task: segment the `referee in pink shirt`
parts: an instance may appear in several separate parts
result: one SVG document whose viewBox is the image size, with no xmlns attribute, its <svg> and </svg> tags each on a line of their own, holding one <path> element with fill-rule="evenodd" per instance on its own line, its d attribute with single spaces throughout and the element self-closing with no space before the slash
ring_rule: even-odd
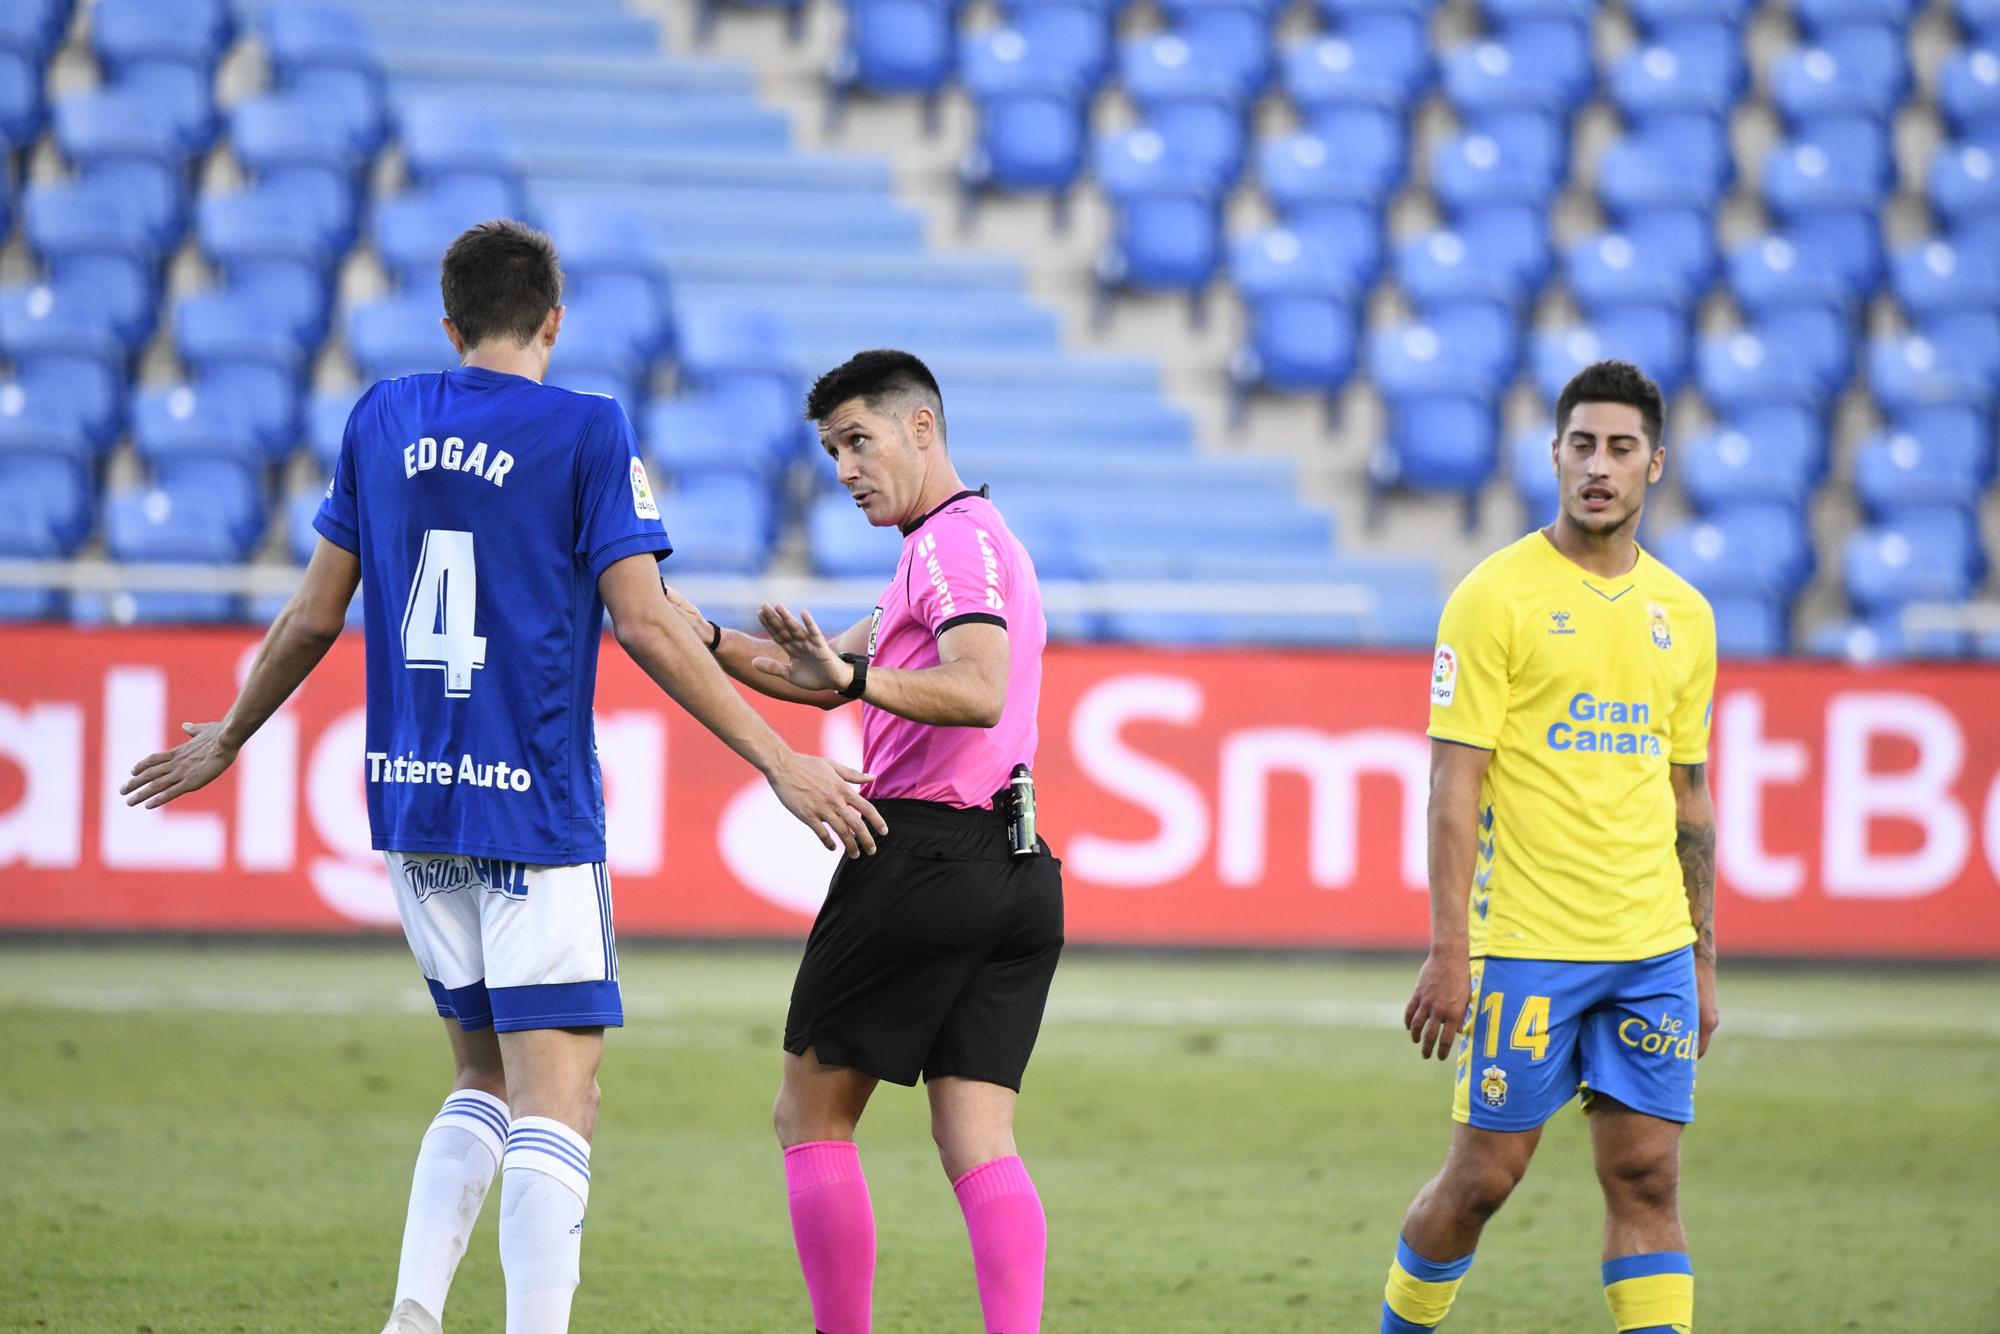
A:
<svg viewBox="0 0 2000 1334">
<path fill-rule="evenodd" d="M 1031 785 L 1046 627 L 1033 563 L 984 492 L 964 486 L 948 453 L 941 391 L 927 366 L 905 351 L 864 351 L 815 382 L 805 407 L 842 482 L 869 524 L 899 527 L 904 539 L 897 571 L 871 616 L 829 639 L 809 615 L 766 603 L 758 616 L 770 639 L 722 630 L 676 594 L 671 595 L 733 677 L 772 697 L 830 709 L 861 700 L 866 796 L 890 824 L 874 855 L 841 862 L 807 943 L 787 1014 L 783 1079 L 773 1116 L 785 1159 L 793 1231 L 818 1332 L 867 1334 L 871 1320 L 876 1228 L 853 1134 L 878 1081 L 927 1085 L 935 1141 L 967 1222 L 986 1329 L 994 1334 L 1035 1334 L 1041 1323 L 1046 1242 L 1045 1213 L 1013 1140 L 1014 1107 L 1064 939 L 1060 865 L 1018 812 L 1017 789 Z"/>
</svg>

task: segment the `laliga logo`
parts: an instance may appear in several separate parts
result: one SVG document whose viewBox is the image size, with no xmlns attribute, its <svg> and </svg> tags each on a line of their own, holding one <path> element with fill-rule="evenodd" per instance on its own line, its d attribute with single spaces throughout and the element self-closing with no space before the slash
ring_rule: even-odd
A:
<svg viewBox="0 0 2000 1334">
<path fill-rule="evenodd" d="M 1659 1028 L 1651 1028 L 1643 1019 L 1633 1016 L 1621 1022 L 1617 1031 L 1621 1042 L 1646 1054 L 1668 1056 L 1688 1060 L 1696 1059 L 1696 1042 L 1694 1034 L 1685 1031 L 1683 1020 L 1663 1015 Z"/>
</svg>

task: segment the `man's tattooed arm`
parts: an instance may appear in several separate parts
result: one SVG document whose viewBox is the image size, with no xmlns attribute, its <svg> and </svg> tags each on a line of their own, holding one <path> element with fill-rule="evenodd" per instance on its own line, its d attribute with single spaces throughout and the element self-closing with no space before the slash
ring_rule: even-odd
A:
<svg viewBox="0 0 2000 1334">
<path fill-rule="evenodd" d="M 1705 764 L 1673 766 L 1677 804 L 1676 848 L 1697 940 L 1695 946 L 1697 958 L 1712 965 L 1716 960 L 1715 899 L 1716 838 L 1712 802 L 1707 785 Z"/>
</svg>

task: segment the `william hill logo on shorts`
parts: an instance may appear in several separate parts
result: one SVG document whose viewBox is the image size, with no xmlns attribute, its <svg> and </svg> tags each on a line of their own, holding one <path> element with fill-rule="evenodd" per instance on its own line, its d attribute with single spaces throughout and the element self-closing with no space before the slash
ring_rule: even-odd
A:
<svg viewBox="0 0 2000 1334">
<path fill-rule="evenodd" d="M 1664 1014 L 1657 1028 L 1636 1015 L 1619 1023 L 1617 1031 L 1620 1042 L 1645 1054 L 1693 1061 L 1697 1059 L 1697 1042 L 1695 1033 L 1687 1031 L 1684 1020 Z"/>
<path fill-rule="evenodd" d="M 1549 748 L 1561 752 L 1589 752 L 1656 757 L 1664 754 L 1660 738 L 1651 731 L 1650 704 L 1640 701 L 1599 700 L 1587 692 L 1578 692 L 1569 701 L 1568 718 L 1550 725 L 1546 737 Z"/>
</svg>

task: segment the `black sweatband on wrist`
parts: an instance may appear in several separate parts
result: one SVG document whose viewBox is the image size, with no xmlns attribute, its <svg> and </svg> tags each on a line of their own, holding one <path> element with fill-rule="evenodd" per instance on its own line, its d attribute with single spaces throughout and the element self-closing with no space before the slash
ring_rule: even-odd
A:
<svg viewBox="0 0 2000 1334">
<path fill-rule="evenodd" d="M 723 635 L 723 629 L 718 622 L 710 621 L 713 633 L 707 647 L 712 654 L 718 651 Z"/>
</svg>

